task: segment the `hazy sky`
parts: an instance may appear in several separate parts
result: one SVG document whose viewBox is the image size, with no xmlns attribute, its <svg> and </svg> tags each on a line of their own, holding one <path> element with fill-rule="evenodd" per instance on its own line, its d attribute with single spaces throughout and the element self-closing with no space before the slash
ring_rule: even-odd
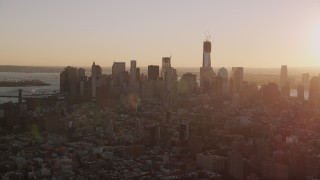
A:
<svg viewBox="0 0 320 180">
<path fill-rule="evenodd" d="M 320 0 L 187 0 L 163 0 L 159 1 L 143 0 L 94 0 L 0 0 L 0 65 L 27 65 L 90 66 L 93 61 L 102 66 L 111 66 L 114 61 L 124 61 L 128 64 L 130 60 L 135 59 L 138 66 L 146 66 L 150 64 L 161 64 L 161 57 L 172 55 L 172 65 L 176 67 L 199 67 L 202 63 L 202 45 L 206 32 L 210 33 L 213 44 L 211 56 L 213 67 L 225 66 L 266 67 L 279 67 L 283 64 L 290 66 L 320 66 Z"/>
</svg>

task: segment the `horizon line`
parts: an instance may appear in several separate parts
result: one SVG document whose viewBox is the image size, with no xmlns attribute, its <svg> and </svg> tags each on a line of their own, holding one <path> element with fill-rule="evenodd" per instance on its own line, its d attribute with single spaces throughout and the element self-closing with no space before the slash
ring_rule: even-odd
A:
<svg viewBox="0 0 320 180">
<path fill-rule="evenodd" d="M 67 66 L 61 65 L 50 65 L 46 66 L 42 65 L 0 65 L 0 67 L 30 67 L 47 68 L 63 68 L 68 66 L 75 67 L 79 67 L 89 68 L 92 66 L 88 65 L 86 66 L 82 66 L 66 65 Z M 264 67 L 238 66 L 218 66 L 214 67 L 214 66 L 211 68 L 220 68 L 225 67 L 223 68 L 241 67 L 251 69 L 274 69 L 279 68 L 280 70 L 282 65 L 279 65 L 281 66 L 275 67 Z M 320 68 L 320 66 L 291 66 L 286 64 L 282 64 L 285 65 L 287 65 L 288 68 L 311 68 L 313 69 Z M 188 67 L 186 66 L 176 66 L 172 68 L 201 68 L 201 66 Z M 103 68 L 112 68 L 112 66 L 100 66 Z M 142 68 L 147 68 L 149 65 L 147 66 L 138 66 Z M 131 66 L 127 66 L 125 67 L 129 67 Z M 161 67 L 160 64 L 159 67 Z M 150 65 L 152 65 L 151 63 Z"/>
</svg>

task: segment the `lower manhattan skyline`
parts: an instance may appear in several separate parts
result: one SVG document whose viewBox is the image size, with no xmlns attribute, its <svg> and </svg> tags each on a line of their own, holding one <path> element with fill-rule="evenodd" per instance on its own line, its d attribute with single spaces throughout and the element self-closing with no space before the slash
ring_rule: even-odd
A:
<svg viewBox="0 0 320 180">
<path fill-rule="evenodd" d="M 109 1 L 61 0 L 50 1 L 38 0 L 23 1 L 13 0 L 0 0 L 0 180 L 42 179 L 109 180 L 113 179 L 158 180 L 320 180 L 320 0 L 269 0 L 265 1 L 249 0 L 203 0 L 199 1 L 183 0 L 166 0 L 160 1 L 136 0 Z"/>
<path fill-rule="evenodd" d="M 197 2 L 187 1 L 181 2 L 177 1 L 147 2 L 149 1 L 123 2 L 111 1 L 105 2 L 67 1 L 56 1 L 48 2 L 32 0 L 27 2 L 17 1 L 0 1 L 0 22 L 2 26 L 0 34 L 0 65 L 41 66 L 89 66 L 94 60 L 103 67 L 111 67 L 114 61 L 123 61 L 128 63 L 133 59 L 138 61 L 140 67 L 146 67 L 151 64 L 159 65 L 163 56 L 172 56 L 172 62 L 175 67 L 200 67 L 202 63 L 202 54 L 201 43 L 207 35 L 211 35 L 212 48 L 211 57 L 212 67 L 230 67 L 234 66 L 272 68 L 286 64 L 291 67 L 320 67 L 320 1 L 315 0 L 305 1 L 294 0 L 270 1 L 259 2 L 247 0 L 241 2 L 232 0 L 224 1 L 207 1 Z"/>
</svg>

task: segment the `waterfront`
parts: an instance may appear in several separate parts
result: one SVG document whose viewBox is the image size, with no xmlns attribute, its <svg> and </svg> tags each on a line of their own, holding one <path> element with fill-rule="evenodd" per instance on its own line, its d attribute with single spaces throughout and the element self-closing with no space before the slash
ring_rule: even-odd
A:
<svg viewBox="0 0 320 180">
<path fill-rule="evenodd" d="M 18 87 L 1 87 L 0 89 L 0 93 L 1 95 L 5 95 L 9 94 L 11 95 L 15 95 L 13 91 L 16 91 L 16 95 L 18 95 L 17 89 L 21 89 L 31 93 L 41 93 L 45 92 L 46 93 L 50 93 L 59 90 L 60 86 L 59 77 L 59 73 L 26 73 L 18 72 L 20 73 L 12 72 L 0 72 L 0 79 L 3 80 L 13 81 L 28 80 L 32 80 L 36 79 L 50 84 L 49 86 L 38 86 Z M 13 102 L 17 102 L 17 98 L 0 98 L 0 104 L 11 101 Z"/>
</svg>

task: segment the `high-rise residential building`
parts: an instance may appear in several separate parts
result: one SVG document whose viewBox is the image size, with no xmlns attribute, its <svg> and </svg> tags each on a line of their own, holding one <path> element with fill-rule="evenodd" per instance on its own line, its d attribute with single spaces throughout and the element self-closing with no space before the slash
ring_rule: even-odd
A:
<svg viewBox="0 0 320 180">
<path fill-rule="evenodd" d="M 131 60 L 130 75 L 130 82 L 133 83 L 137 82 L 136 73 L 137 72 L 136 69 L 136 61 L 135 60 Z"/>
<path fill-rule="evenodd" d="M 166 79 L 166 76 L 168 72 L 171 67 L 171 57 L 163 57 L 162 60 L 162 64 L 161 77 L 163 77 L 163 79 Z"/>
<path fill-rule="evenodd" d="M 304 87 L 304 89 L 309 89 L 310 78 L 309 77 L 309 73 L 303 73 L 302 76 L 302 84 Z"/>
<path fill-rule="evenodd" d="M 243 67 L 232 67 L 231 78 L 233 79 L 231 80 L 232 86 L 231 84 L 232 88 L 232 92 L 236 94 L 239 94 L 241 91 L 243 80 Z"/>
<path fill-rule="evenodd" d="M 287 81 L 288 75 L 288 70 L 286 65 L 282 65 L 281 67 L 280 82 L 280 87 L 284 86 L 288 80 Z"/>
<path fill-rule="evenodd" d="M 200 87 L 203 92 L 210 94 L 213 92 L 213 85 L 215 74 L 211 66 L 211 42 L 207 40 L 203 42 L 203 61 L 202 66 L 200 69 Z"/>
<path fill-rule="evenodd" d="M 149 65 L 148 68 L 148 80 L 157 80 L 159 77 L 159 66 L 151 65 Z"/>
</svg>

